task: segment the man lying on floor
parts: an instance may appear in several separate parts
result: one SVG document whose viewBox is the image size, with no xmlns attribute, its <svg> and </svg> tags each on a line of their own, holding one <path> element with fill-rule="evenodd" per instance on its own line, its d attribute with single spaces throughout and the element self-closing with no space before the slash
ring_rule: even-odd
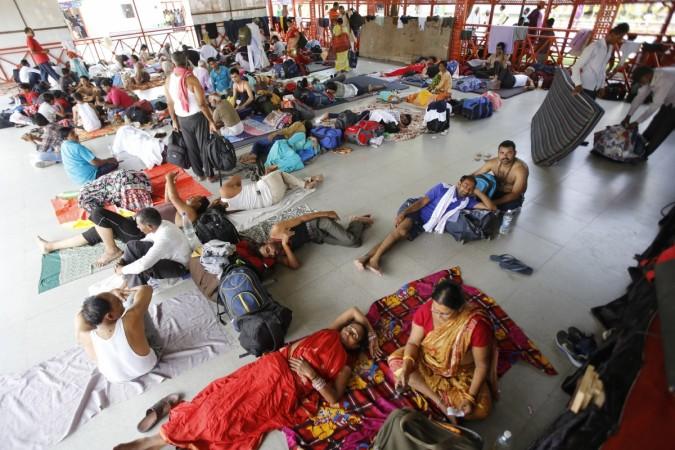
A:
<svg viewBox="0 0 675 450">
<path fill-rule="evenodd" d="M 141 450 L 158 449 L 168 444 L 183 448 L 253 449 L 258 447 L 267 432 L 284 427 L 289 427 L 300 422 L 306 410 L 301 403 L 315 390 L 329 403 L 336 403 L 345 392 L 352 370 L 349 364 L 357 359 L 349 356 L 354 352 L 358 352 L 367 342 L 372 357 L 381 357 L 375 333 L 367 318 L 356 308 L 351 308 L 339 316 L 329 328 L 314 333 L 277 351 L 266 354 L 255 361 L 222 378 L 215 380 L 190 401 L 166 406 L 165 411 L 172 406 L 168 419 L 158 434 L 116 446 L 115 450 Z"/>
<path fill-rule="evenodd" d="M 325 91 L 337 99 L 346 99 L 356 97 L 380 90 L 384 89 L 385 85 L 379 85 L 356 83 L 344 83 L 345 79 L 344 74 L 333 78 L 324 83 Z"/>
<path fill-rule="evenodd" d="M 412 241 L 423 232 L 440 234 L 444 232 L 447 223 L 453 223 L 458 220 L 460 211 L 464 209 L 485 209 L 494 211 L 496 207 L 489 197 L 476 188 L 476 179 L 471 175 L 465 175 L 460 178 L 459 182 L 455 185 L 440 183 L 431 188 L 423 197 L 407 199 L 401 206 L 394 221 L 394 230 L 388 234 L 384 240 L 376 245 L 365 255 L 355 261 L 356 266 L 361 270 L 366 268 L 377 274 L 382 275 L 380 266 L 382 256 L 398 242 L 404 238 Z"/>
<path fill-rule="evenodd" d="M 319 175 L 307 178 L 303 181 L 292 175 L 277 170 L 273 170 L 255 182 L 249 183 L 244 183 L 241 177 L 237 175 L 231 176 L 220 189 L 221 198 L 230 212 L 264 208 L 270 207 L 280 202 L 288 191 L 297 188 L 312 189 L 318 186 L 323 180 L 323 176 Z"/>
<path fill-rule="evenodd" d="M 473 173 L 473 176 L 488 173 L 492 173 L 495 177 L 497 184 L 496 192 L 492 197 L 492 201 L 498 209 L 504 211 L 517 209 L 522 206 L 524 199 L 524 195 L 527 189 L 529 173 L 529 169 L 526 163 L 520 159 L 516 157 L 516 146 L 514 142 L 510 140 L 506 140 L 499 144 L 497 157 L 489 160 L 480 168 Z"/>
<path fill-rule="evenodd" d="M 78 343 L 95 363 L 103 376 L 111 383 L 119 383 L 133 380 L 150 372 L 157 365 L 158 355 L 152 346 L 158 346 L 156 331 L 147 313 L 153 292 L 151 287 L 144 285 L 131 290 L 116 289 L 86 298 L 80 311 L 75 318 L 75 330 Z M 127 304 L 129 298 L 131 305 Z"/>
<path fill-rule="evenodd" d="M 260 254 L 265 258 L 274 258 L 280 263 L 296 270 L 302 265 L 294 252 L 305 244 L 310 242 L 349 247 L 361 247 L 363 231 L 372 224 L 373 220 L 370 215 L 358 216 L 351 217 L 346 230 L 339 222 L 339 217 L 335 211 L 320 211 L 285 220 L 273 225 L 270 231 L 268 242 L 259 247 Z"/>
<path fill-rule="evenodd" d="M 314 120 L 319 123 L 327 119 L 336 119 L 335 127 L 343 130 L 357 123 L 362 120 L 367 120 L 381 123 L 385 128 L 386 132 L 394 133 L 399 132 L 401 128 L 405 128 L 412 122 L 412 116 L 395 109 L 375 109 L 362 111 L 361 113 L 355 113 L 348 109 L 339 113 L 326 113 Z"/>
</svg>

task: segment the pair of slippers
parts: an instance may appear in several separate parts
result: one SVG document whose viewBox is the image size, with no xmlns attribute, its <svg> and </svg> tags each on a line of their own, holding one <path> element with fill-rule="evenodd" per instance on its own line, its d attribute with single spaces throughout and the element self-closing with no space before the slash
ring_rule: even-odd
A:
<svg viewBox="0 0 675 450">
<path fill-rule="evenodd" d="M 524 263 L 513 256 L 509 254 L 504 254 L 500 255 L 491 255 L 490 260 L 494 261 L 499 263 L 500 268 L 525 275 L 530 275 L 533 273 L 533 269 L 529 266 Z"/>
<path fill-rule="evenodd" d="M 474 160 L 477 161 L 481 161 L 479 160 L 483 159 L 483 161 L 487 161 L 491 159 L 492 157 L 493 156 L 489 153 L 481 154 L 483 153 L 476 153 L 474 156 Z"/>
<path fill-rule="evenodd" d="M 169 414 L 170 410 L 182 400 L 182 394 L 177 393 L 173 393 L 160 400 L 147 410 L 145 417 L 137 424 L 137 430 L 142 433 L 147 432 L 155 426 L 165 417 Z"/>
</svg>

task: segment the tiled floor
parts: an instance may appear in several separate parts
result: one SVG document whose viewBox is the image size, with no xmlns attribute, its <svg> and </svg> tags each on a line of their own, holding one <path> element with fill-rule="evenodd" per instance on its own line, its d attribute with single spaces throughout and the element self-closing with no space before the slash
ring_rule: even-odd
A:
<svg viewBox="0 0 675 450">
<path fill-rule="evenodd" d="M 373 213 L 377 223 L 367 232 L 363 250 L 311 245 L 299 252 L 304 265 L 299 271 L 280 270 L 271 289 L 275 296 L 295 311 L 289 339 L 297 338 L 325 325 L 342 310 L 353 304 L 366 309 L 373 300 L 398 288 L 402 283 L 452 265 L 461 265 L 466 282 L 478 286 L 497 299 L 554 364 L 560 373 L 556 378 L 544 375 L 524 364 L 518 364 L 501 379 L 502 398 L 487 421 L 470 424 L 490 442 L 504 429 L 513 430 L 517 448 L 523 448 L 563 409 L 566 399 L 558 385 L 573 368 L 552 342 L 557 329 L 574 325 L 591 332 L 598 329 L 588 310 L 591 306 L 605 303 L 619 295 L 629 280 L 625 270 L 634 254 L 643 250 L 654 236 L 660 208 L 675 198 L 672 170 L 675 165 L 675 135 L 643 166 L 622 166 L 590 156 L 587 147 L 581 147 L 555 167 L 543 168 L 530 163 L 530 120 L 546 93 L 540 90 L 505 100 L 503 109 L 489 119 L 475 122 L 453 121 L 448 136 L 422 136 L 413 141 L 385 145 L 378 149 L 360 148 L 349 155 L 326 154 L 303 170 L 303 174 L 324 173 L 327 180 L 306 202 L 315 209 L 334 209 L 344 218 L 357 213 Z M 39 295 L 36 290 L 41 258 L 33 239 L 38 234 L 52 239 L 72 234 L 57 225 L 48 201 L 57 192 L 73 189 L 60 166 L 40 170 L 28 165 L 32 147 L 18 139 L 23 129 L 1 129 L 0 175 L 4 214 L 0 221 L 0 254 L 4 255 L 0 277 L 5 293 L 0 309 L 3 320 L 0 335 L 3 352 L 2 373 L 19 372 L 74 345 L 72 321 L 90 283 L 110 275 L 107 270 Z M 530 164 L 531 178 L 525 207 L 512 234 L 497 240 L 460 245 L 447 236 L 423 236 L 413 243 L 405 242 L 385 257 L 383 278 L 356 271 L 351 261 L 384 235 L 391 227 L 397 206 L 408 197 L 418 195 L 438 181 L 453 182 L 478 167 L 472 156 L 478 152 L 495 154 L 498 142 L 510 138 L 518 144 L 519 156 Z M 68 450 L 106 448 L 136 437 L 135 425 L 144 409 L 167 392 L 180 391 L 191 397 L 210 381 L 245 363 L 232 351 L 126 402 L 109 407 L 57 447 Z M 491 253 L 512 253 L 534 267 L 535 273 L 529 278 L 502 271 L 487 258 Z M 598 127 L 619 122 L 628 108 L 624 103 L 602 102 L 607 111 Z M 283 449 L 286 445 L 277 433 L 265 440 L 264 449 Z M 105 154 L 112 138 L 102 138 L 89 144 L 98 154 Z M 384 65 L 360 61 L 359 72 L 380 70 Z"/>
</svg>

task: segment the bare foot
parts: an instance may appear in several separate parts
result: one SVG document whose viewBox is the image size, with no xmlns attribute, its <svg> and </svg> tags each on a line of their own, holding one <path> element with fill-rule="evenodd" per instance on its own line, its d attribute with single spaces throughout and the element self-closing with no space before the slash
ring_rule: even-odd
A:
<svg viewBox="0 0 675 450">
<path fill-rule="evenodd" d="M 315 175 L 317 176 L 312 176 L 305 179 L 305 189 L 312 189 L 316 188 L 319 184 L 323 182 L 325 176 L 321 175 Z"/>
<path fill-rule="evenodd" d="M 95 261 L 94 264 L 95 267 L 103 267 L 111 263 L 115 260 L 123 255 L 123 251 L 118 248 L 112 252 L 107 251 L 102 254 L 100 258 Z"/>
<path fill-rule="evenodd" d="M 370 214 L 365 214 L 367 215 L 357 216 L 352 216 L 350 217 L 350 221 L 355 222 L 360 222 L 365 224 L 369 226 L 373 224 L 374 220 Z"/>
<path fill-rule="evenodd" d="M 383 276 L 383 274 L 378 264 L 377 263 L 373 264 L 371 260 L 366 266 L 367 269 L 379 276 Z"/>
<path fill-rule="evenodd" d="M 214 176 L 211 176 L 206 179 L 210 182 L 214 182 L 218 181 L 218 177 Z"/>
<path fill-rule="evenodd" d="M 198 177 L 198 181 L 202 181 L 206 180 L 206 177 L 204 176 L 198 176 L 197 179 Z"/>
<path fill-rule="evenodd" d="M 354 263 L 358 271 L 363 272 L 365 269 L 365 264 L 367 261 L 368 260 L 366 256 L 365 260 L 364 258 L 361 258 L 354 260 Z"/>
<path fill-rule="evenodd" d="M 36 236 L 36 240 L 38 245 L 40 249 L 43 254 L 47 254 L 52 252 L 52 250 L 50 246 L 50 242 L 47 241 L 39 236 Z"/>
<path fill-rule="evenodd" d="M 159 434 L 153 436 L 141 438 L 127 443 L 120 444 L 114 447 L 113 450 L 146 450 L 161 449 L 166 443 Z"/>
</svg>

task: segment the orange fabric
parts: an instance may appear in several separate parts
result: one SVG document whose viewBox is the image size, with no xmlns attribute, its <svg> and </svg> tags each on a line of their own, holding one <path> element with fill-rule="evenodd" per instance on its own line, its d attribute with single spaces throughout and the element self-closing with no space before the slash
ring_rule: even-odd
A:
<svg viewBox="0 0 675 450">
<path fill-rule="evenodd" d="M 623 409 L 623 413 L 618 432 L 610 437 L 603 446 L 603 450 L 632 450 L 636 448 L 655 450 L 661 450 L 672 449 L 675 441 L 675 397 L 668 392 L 665 373 L 664 354 L 659 316 L 653 320 L 646 337 L 644 352 L 644 364 L 629 394 Z"/>
<path fill-rule="evenodd" d="M 153 204 L 157 205 L 167 202 L 164 197 L 165 189 L 165 175 L 171 171 L 179 173 L 175 181 L 177 190 L 180 197 L 184 199 L 199 195 L 208 197 L 212 194 L 203 186 L 183 169 L 172 164 L 166 163 L 159 166 L 144 170 L 150 179 L 152 188 Z"/>
<path fill-rule="evenodd" d="M 289 348 L 285 348 L 280 351 L 270 353 L 226 376 L 211 383 L 191 401 L 179 404 L 171 411 L 168 422 L 162 426 L 160 433 L 166 442 L 177 447 L 198 450 L 252 450 L 258 447 L 265 433 L 300 422 L 302 413 L 298 406 L 308 388 L 301 385 L 299 379 L 289 368 L 286 355 Z M 294 356 L 302 356 L 320 373 L 329 378 L 329 374 L 337 374 L 347 361 L 347 356 L 340 340 L 339 332 L 332 330 L 323 330 L 306 337 L 294 351 Z"/>
<path fill-rule="evenodd" d="M 156 206 L 167 202 L 164 197 L 165 189 L 165 174 L 172 171 L 178 172 L 176 179 L 176 186 L 179 196 L 184 199 L 199 195 L 208 197 L 212 194 L 203 186 L 183 169 L 171 164 L 166 163 L 144 171 L 151 180 L 153 205 Z M 51 200 L 52 205 L 58 222 L 60 224 L 76 221 L 80 219 L 84 220 L 88 217 L 85 210 L 79 207 L 77 198 L 67 199 L 62 199 L 57 197 Z M 106 206 L 106 208 L 112 211 L 116 211 L 115 206 Z"/>
</svg>

